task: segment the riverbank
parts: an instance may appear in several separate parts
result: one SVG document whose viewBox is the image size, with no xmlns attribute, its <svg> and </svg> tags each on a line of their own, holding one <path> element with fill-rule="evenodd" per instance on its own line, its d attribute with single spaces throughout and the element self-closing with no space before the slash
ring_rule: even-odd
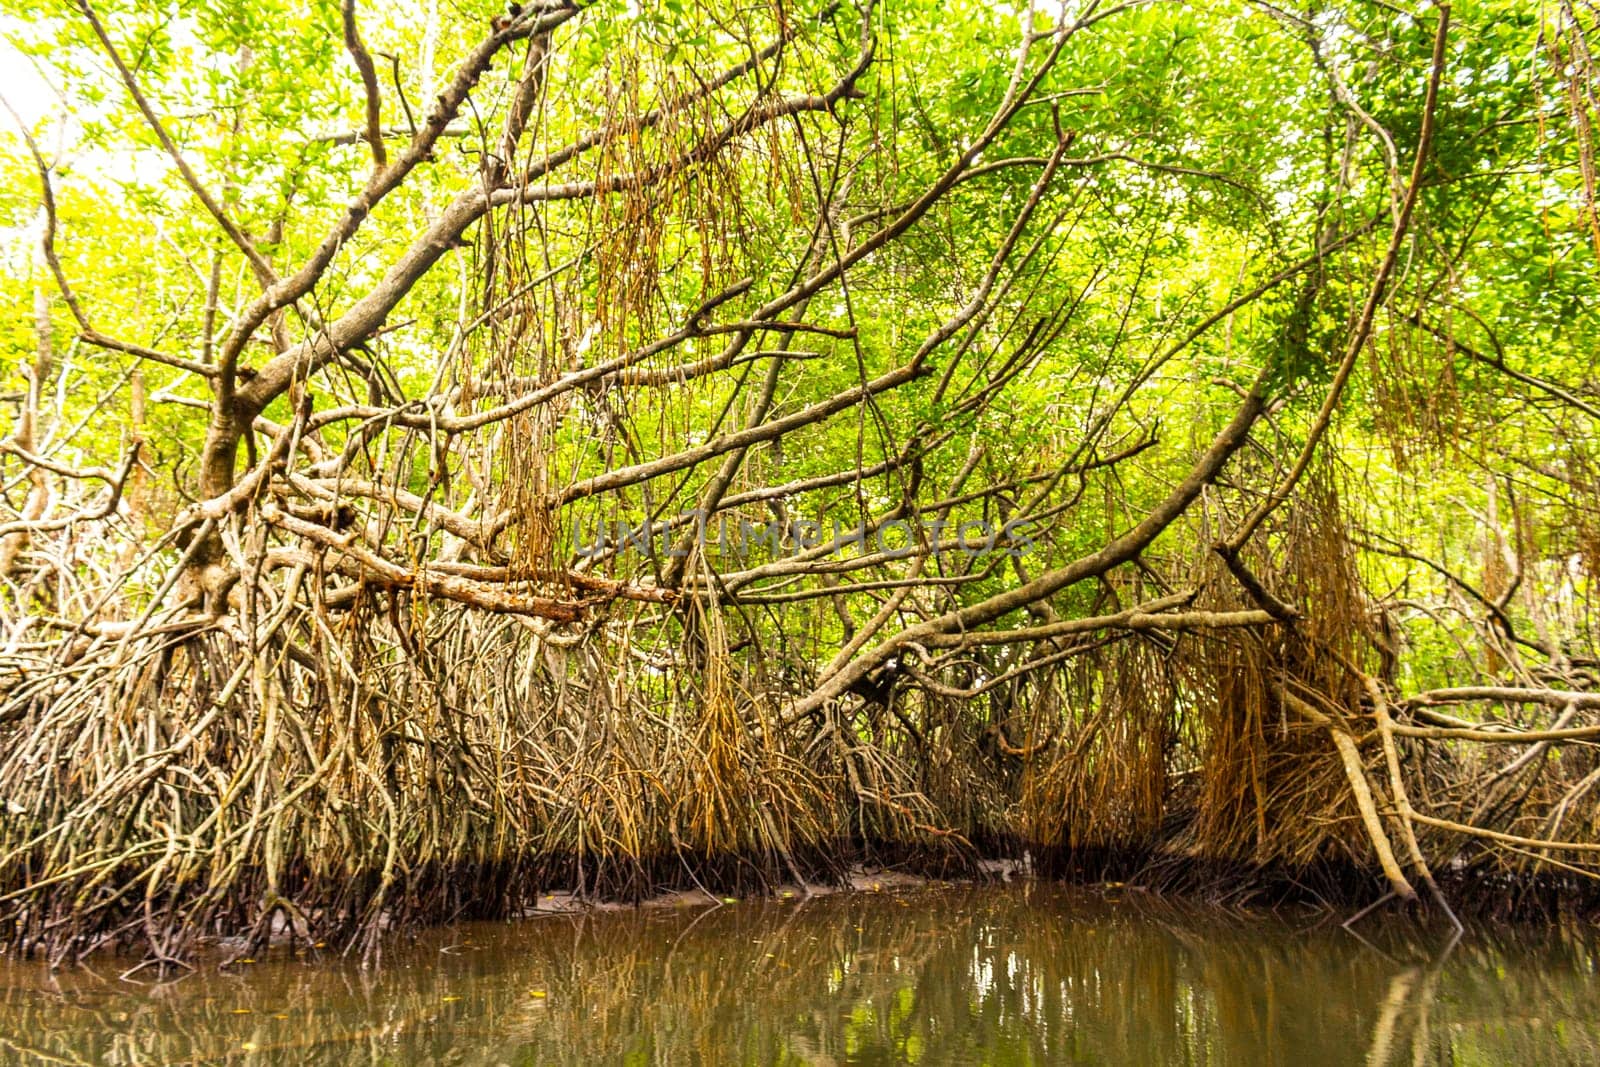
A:
<svg viewBox="0 0 1600 1067">
<path fill-rule="evenodd" d="M 107 943 L 68 962 L 41 954 L 11 953 L 13 958 L 82 965 L 95 969 L 126 967 L 160 976 L 231 967 L 273 955 L 314 958 L 336 956 L 375 963 L 462 922 L 519 922 L 543 919 L 781 904 L 853 894 L 888 894 L 941 890 L 1010 892 L 1020 885 L 1042 893 L 1084 894 L 1099 899 L 1247 917 L 1290 915 L 1320 925 L 1357 921 L 1445 930 L 1458 921 L 1475 924 L 1510 922 L 1532 931 L 1600 921 L 1600 892 L 1591 880 L 1542 877 L 1490 882 L 1468 868 L 1444 872 L 1439 884 L 1448 908 L 1429 901 L 1400 901 L 1382 891 L 1380 873 L 1348 863 L 1323 863 L 1299 869 L 1206 859 L 1155 850 L 1086 850 L 1074 853 L 1050 849 L 954 864 L 929 862 L 928 854 L 910 851 L 896 863 L 838 863 L 810 877 L 740 887 L 709 878 L 727 864 L 706 869 L 706 881 L 682 864 L 652 892 L 629 895 L 601 894 L 560 886 L 498 896 L 504 910 L 489 916 L 464 906 L 457 914 L 420 926 L 396 914 L 344 928 L 343 938 L 322 931 L 339 928 L 329 917 L 279 910 L 269 925 L 191 936 L 185 957 L 161 955 L 137 940 Z"/>
</svg>

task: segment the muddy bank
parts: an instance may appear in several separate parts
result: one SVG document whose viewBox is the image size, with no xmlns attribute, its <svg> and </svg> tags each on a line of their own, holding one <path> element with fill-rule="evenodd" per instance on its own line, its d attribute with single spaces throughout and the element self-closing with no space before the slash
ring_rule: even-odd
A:
<svg viewBox="0 0 1600 1067">
<path fill-rule="evenodd" d="M 797 877 L 762 879 L 757 857 L 723 857 L 691 867 L 681 856 L 637 868 L 634 878 L 609 886 L 563 884 L 551 876 L 583 868 L 575 856 L 542 868 L 546 881 L 518 880 L 512 868 L 485 868 L 438 880 L 456 887 L 456 907 L 432 921 L 419 923 L 414 909 L 379 916 L 276 908 L 269 920 L 191 933 L 184 958 L 152 951 L 139 930 L 102 938 L 67 955 L 47 952 L 44 945 L 12 945 L 8 955 L 62 964 L 119 959 L 139 973 L 151 967 L 158 974 L 252 962 L 268 953 L 377 959 L 431 930 L 461 922 L 504 921 L 806 901 L 843 894 L 877 894 L 959 886 L 975 893 L 1024 883 L 1090 893 L 1103 900 L 1132 900 L 1246 915 L 1281 912 L 1337 924 L 1352 919 L 1448 928 L 1452 915 L 1469 924 L 1505 919 L 1534 928 L 1600 919 L 1600 891 L 1590 879 L 1541 877 L 1497 878 L 1465 868 L 1444 872 L 1439 880 L 1450 910 L 1426 901 L 1400 901 L 1384 891 L 1381 872 L 1347 862 L 1327 861 L 1300 867 L 1198 858 L 1160 849 L 1016 849 L 1009 855 L 946 854 L 923 849 L 879 850 L 877 859 L 818 863 L 819 851 Z"/>
</svg>

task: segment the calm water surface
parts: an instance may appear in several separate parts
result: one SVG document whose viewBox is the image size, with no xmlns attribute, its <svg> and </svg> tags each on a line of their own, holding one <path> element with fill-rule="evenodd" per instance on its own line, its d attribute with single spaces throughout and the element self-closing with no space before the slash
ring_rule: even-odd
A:
<svg viewBox="0 0 1600 1067">
<path fill-rule="evenodd" d="M 294 1064 L 1283 1064 L 1486 1064 L 1494 1067 L 1600 1063 L 1600 941 L 1593 929 L 1475 931 L 1451 947 L 1443 933 L 1380 925 L 1364 927 L 1365 942 L 1314 916 L 1224 916 L 1127 895 L 1120 899 L 1038 884 L 847 893 L 814 899 L 598 913 L 449 928 L 388 950 L 380 967 L 270 957 L 161 984 L 120 981 L 114 964 L 52 978 L 34 966 L 0 962 L 0 1062 L 124 1064 L 215 1062 Z"/>
</svg>

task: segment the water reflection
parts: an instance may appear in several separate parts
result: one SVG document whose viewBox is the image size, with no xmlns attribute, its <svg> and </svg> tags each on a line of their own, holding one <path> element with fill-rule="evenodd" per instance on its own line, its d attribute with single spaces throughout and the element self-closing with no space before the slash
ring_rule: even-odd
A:
<svg viewBox="0 0 1600 1067">
<path fill-rule="evenodd" d="M 914 890 L 702 908 L 616 912 L 457 927 L 390 951 L 380 969 L 273 958 L 145 987 L 118 980 L 113 966 L 52 979 L 32 966 L 0 963 L 0 1061 L 87 1063 L 806 1064 L 1277 1064 L 1366 1063 L 1543 1064 L 1600 1062 L 1596 941 L 1586 931 L 1474 931 L 1442 956 L 1443 940 L 1384 926 L 1365 944 L 1336 928 L 1269 917 L 1238 919 L 1128 897 L 1120 902 L 1045 885 Z"/>
</svg>

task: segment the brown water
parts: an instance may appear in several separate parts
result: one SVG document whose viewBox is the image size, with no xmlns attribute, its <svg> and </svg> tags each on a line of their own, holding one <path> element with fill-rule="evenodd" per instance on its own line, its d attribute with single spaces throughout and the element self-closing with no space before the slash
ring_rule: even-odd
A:
<svg viewBox="0 0 1600 1067">
<path fill-rule="evenodd" d="M 1498 1067 L 1600 1063 L 1600 938 L 1593 929 L 1474 932 L 1450 946 L 1445 933 L 1384 924 L 1362 927 L 1366 942 L 1315 916 L 1227 916 L 1126 895 L 1119 899 L 1040 884 L 896 890 L 792 900 L 594 913 L 454 927 L 387 950 L 381 966 L 272 957 L 153 985 L 119 979 L 116 964 L 52 978 L 35 966 L 0 962 L 0 1061 L 114 1064 L 214 1062 L 298 1064 L 1281 1064 L 1489 1064 Z"/>
</svg>

